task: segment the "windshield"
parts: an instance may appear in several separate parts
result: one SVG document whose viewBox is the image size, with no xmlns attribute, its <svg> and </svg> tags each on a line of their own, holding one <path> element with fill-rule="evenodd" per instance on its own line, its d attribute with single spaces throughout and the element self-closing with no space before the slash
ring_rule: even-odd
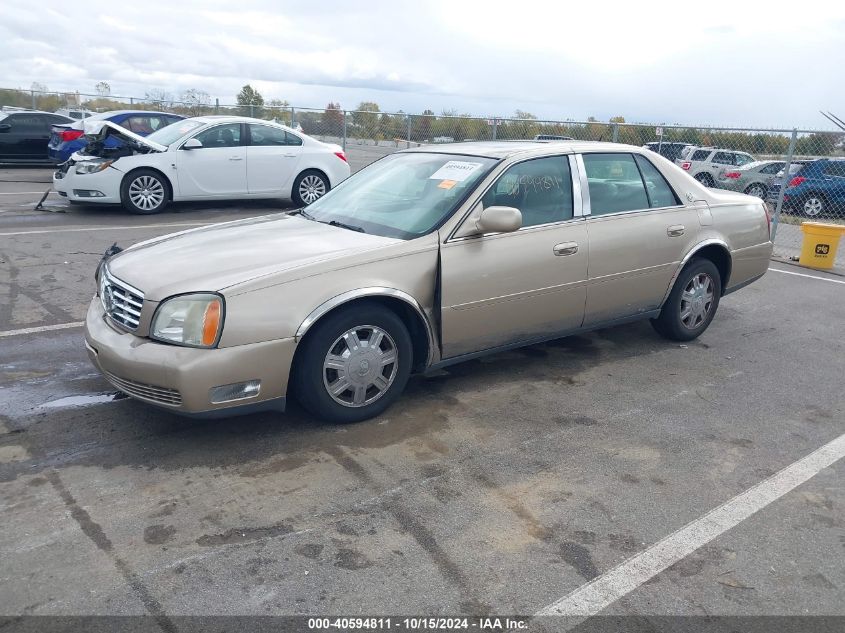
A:
<svg viewBox="0 0 845 633">
<path fill-rule="evenodd" d="M 421 153 L 398 153 L 386 157 L 360 171 L 303 210 L 303 216 L 320 222 L 333 223 L 377 235 L 402 239 L 412 239 L 426 234 L 440 225 L 483 177 L 497 163 L 495 159 L 483 157 L 419 152 Z"/>
<path fill-rule="evenodd" d="M 205 122 L 189 119 L 181 120 L 166 126 L 150 134 L 146 138 L 149 140 L 160 144 L 166 146 L 170 145 L 185 135 L 205 124 Z"/>
</svg>

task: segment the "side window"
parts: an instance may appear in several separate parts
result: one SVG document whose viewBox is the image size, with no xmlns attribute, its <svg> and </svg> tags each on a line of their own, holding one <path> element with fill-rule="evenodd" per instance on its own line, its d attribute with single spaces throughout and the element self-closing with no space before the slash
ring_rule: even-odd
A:
<svg viewBox="0 0 845 633">
<path fill-rule="evenodd" d="M 712 163 L 728 165 L 735 165 L 735 154 L 728 152 L 716 152 L 712 159 Z"/>
<path fill-rule="evenodd" d="M 825 175 L 837 177 L 845 177 L 845 162 L 830 162 L 826 167 L 824 171 Z"/>
<path fill-rule="evenodd" d="M 121 125 L 131 131 L 143 136 L 150 134 L 157 129 L 154 125 L 153 120 L 154 117 L 146 116 L 139 116 L 137 115 L 128 117 Z"/>
<path fill-rule="evenodd" d="M 304 143 L 301 138 L 289 132 L 285 132 L 286 137 L 287 145 L 300 146 Z"/>
<path fill-rule="evenodd" d="M 573 203 L 571 173 L 567 157 L 556 156 L 530 160 L 514 165 L 501 175 L 494 185 L 483 196 L 482 203 L 485 208 L 492 206 L 509 206 L 521 210 L 523 227 L 527 227 L 573 219 Z"/>
<path fill-rule="evenodd" d="M 220 125 L 204 131 L 198 134 L 194 137 L 201 142 L 204 148 L 220 148 L 235 147 L 240 145 L 241 135 L 240 133 L 241 127 L 239 123 Z"/>
<path fill-rule="evenodd" d="M 640 171 L 646 187 L 646 191 L 651 208 L 657 208 L 675 206 L 680 205 L 680 201 L 671 187 L 663 176 L 653 164 L 643 156 L 635 155 L 635 159 Z"/>
<path fill-rule="evenodd" d="M 779 162 L 775 162 L 760 169 L 760 173 L 765 174 L 777 174 L 784 167 L 785 163 Z"/>
<path fill-rule="evenodd" d="M 253 124 L 249 124 L 250 136 L 250 145 L 255 146 L 283 146 L 288 144 L 285 131 L 281 129 L 263 125 Z"/>
<path fill-rule="evenodd" d="M 695 161 L 703 161 L 707 159 L 711 152 L 711 150 L 696 150 L 693 154 L 690 160 Z"/>
<path fill-rule="evenodd" d="M 42 119 L 39 115 L 28 114 L 22 115 L 18 115 L 10 116 L 7 121 L 12 125 L 12 131 L 20 133 L 25 133 L 40 132 L 46 126 Z"/>
<path fill-rule="evenodd" d="M 735 165 L 740 166 L 753 162 L 754 158 L 749 155 L 740 153 L 735 154 L 736 161 Z"/>
<path fill-rule="evenodd" d="M 583 159 L 587 174 L 592 216 L 628 211 L 649 209 L 650 205 L 639 169 L 631 154 L 612 153 L 610 154 L 584 154 Z"/>
</svg>

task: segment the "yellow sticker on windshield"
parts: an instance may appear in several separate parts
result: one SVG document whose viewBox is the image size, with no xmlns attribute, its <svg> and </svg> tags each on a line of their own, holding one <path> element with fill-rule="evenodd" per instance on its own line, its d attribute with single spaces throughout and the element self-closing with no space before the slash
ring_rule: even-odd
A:
<svg viewBox="0 0 845 633">
<path fill-rule="evenodd" d="M 439 183 L 438 188 L 445 189 L 450 189 L 454 187 L 457 183 L 457 181 L 451 180 L 443 180 Z"/>
</svg>

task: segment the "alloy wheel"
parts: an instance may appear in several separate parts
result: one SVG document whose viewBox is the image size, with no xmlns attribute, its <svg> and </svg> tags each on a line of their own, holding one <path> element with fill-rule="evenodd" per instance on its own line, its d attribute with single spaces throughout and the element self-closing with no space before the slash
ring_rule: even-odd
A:
<svg viewBox="0 0 845 633">
<path fill-rule="evenodd" d="M 804 213 L 806 216 L 813 217 L 820 215 L 823 209 L 823 203 L 821 199 L 815 196 L 809 198 L 804 201 L 803 208 Z"/>
<path fill-rule="evenodd" d="M 130 199 L 133 204 L 140 209 L 147 211 L 153 210 L 163 203 L 165 196 L 165 189 L 162 183 L 153 176 L 144 175 L 137 178 L 131 182 L 128 190 Z"/>
<path fill-rule="evenodd" d="M 299 197 L 307 204 L 312 203 L 321 197 L 326 193 L 326 185 L 324 181 L 321 177 L 314 174 L 309 174 L 304 177 L 300 183 L 299 188 Z"/>
</svg>

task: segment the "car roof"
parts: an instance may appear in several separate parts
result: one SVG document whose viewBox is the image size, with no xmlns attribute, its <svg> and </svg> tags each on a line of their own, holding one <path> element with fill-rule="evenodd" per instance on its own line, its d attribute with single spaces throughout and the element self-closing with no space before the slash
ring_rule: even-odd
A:
<svg viewBox="0 0 845 633">
<path fill-rule="evenodd" d="M 405 149 L 400 152 L 409 153 L 420 152 L 463 155 L 469 155 L 501 159 L 520 154 L 528 154 L 532 153 L 543 154 L 554 152 L 573 153 L 584 151 L 630 151 L 635 150 L 641 154 L 642 147 L 607 142 L 587 141 L 547 141 L 521 140 L 519 141 L 478 141 L 442 144 L 423 146 L 417 148 Z"/>
<path fill-rule="evenodd" d="M 112 117 L 124 115 L 165 115 L 182 117 L 182 115 L 159 111 L 141 110 L 115 110 L 95 114 L 87 118 L 95 118 L 98 120 L 106 119 Z"/>
</svg>

